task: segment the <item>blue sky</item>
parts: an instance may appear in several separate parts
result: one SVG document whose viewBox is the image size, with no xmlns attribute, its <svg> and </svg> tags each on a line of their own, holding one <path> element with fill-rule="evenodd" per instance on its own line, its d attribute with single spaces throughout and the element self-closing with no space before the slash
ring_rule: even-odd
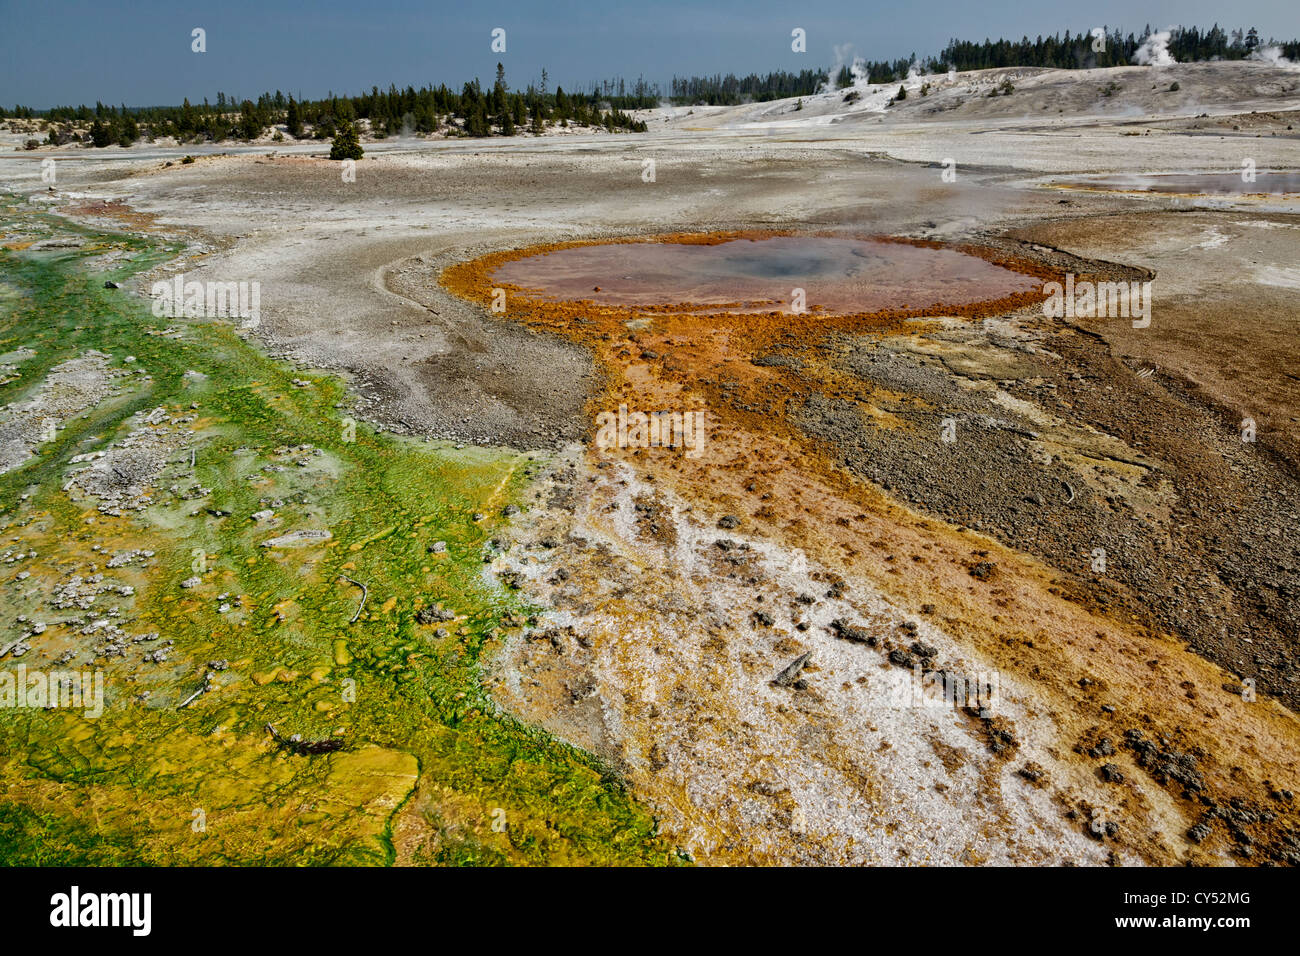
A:
<svg viewBox="0 0 1300 956">
<path fill-rule="evenodd" d="M 512 85 L 525 85 L 546 67 L 554 84 L 583 88 L 592 80 L 619 75 L 664 83 L 673 75 L 819 68 L 834 61 L 833 46 L 850 43 L 858 56 L 886 58 L 937 53 L 950 38 L 1015 37 L 1108 24 L 1138 33 L 1146 25 L 1257 26 L 1263 36 L 1300 37 L 1300 4 L 1293 0 L 1248 0 L 1227 6 L 1202 0 L 1140 2 L 1105 0 L 1089 4 L 1011 0 L 895 0 L 810 0 L 800 3 L 759 0 L 714 0 L 710 2 L 598 0 L 495 0 L 449 3 L 438 0 L 339 0 L 184 2 L 169 0 L 0 0 L 0 103 L 41 107 L 96 101 L 145 105 L 213 98 L 217 90 L 243 97 L 274 89 L 311 97 L 387 85 L 458 84 L 476 76 L 490 82 L 500 59 Z M 808 52 L 800 56 L 789 49 L 793 27 L 807 30 Z M 492 28 L 507 29 L 506 54 L 490 51 Z M 207 53 L 191 53 L 191 29 L 206 29 Z"/>
</svg>

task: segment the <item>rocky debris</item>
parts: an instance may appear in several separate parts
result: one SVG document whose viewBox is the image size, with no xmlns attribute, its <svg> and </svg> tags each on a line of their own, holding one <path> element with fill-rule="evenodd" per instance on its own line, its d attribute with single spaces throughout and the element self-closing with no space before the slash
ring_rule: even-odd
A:
<svg viewBox="0 0 1300 956">
<path fill-rule="evenodd" d="M 1045 783 L 1046 779 L 1046 772 L 1044 768 L 1036 762 L 1030 761 L 1017 771 L 1018 775 L 1035 786 L 1039 786 Z"/>
<path fill-rule="evenodd" d="M 455 619 L 455 613 L 445 609 L 439 604 L 434 604 L 417 610 L 415 617 L 417 623 L 426 625 L 451 621 Z"/>
<path fill-rule="evenodd" d="M 714 546 L 723 553 L 723 559 L 726 563 L 739 567 L 748 563 L 751 557 L 751 547 L 745 543 L 739 543 L 727 538 L 715 540 Z"/>
<path fill-rule="evenodd" d="M 154 550 L 137 549 L 117 553 L 107 562 L 106 567 L 112 569 L 123 567 L 138 561 L 143 565 L 150 558 L 154 556 Z"/>
<path fill-rule="evenodd" d="M 111 356 L 102 352 L 91 350 L 75 358 L 67 360 L 51 368 L 34 395 L 27 401 L 0 408 L 0 473 L 9 471 L 33 457 L 38 446 L 55 437 L 52 432 L 74 416 L 101 403 L 114 392 L 115 380 L 128 374 L 110 367 Z"/>
<path fill-rule="evenodd" d="M 427 548 L 428 553 L 438 554 L 447 553 L 447 543 L 444 541 L 439 541 L 434 543 Z"/>
<path fill-rule="evenodd" d="M 1148 771 L 1157 782 L 1165 785 L 1171 780 L 1182 785 L 1188 792 L 1199 792 L 1205 789 L 1204 777 L 1198 767 L 1198 761 L 1195 755 L 1180 752 L 1146 739 L 1140 730 L 1132 729 L 1125 732 L 1125 741 L 1134 752 L 1139 766 Z"/>
<path fill-rule="evenodd" d="M 146 662 L 158 664 L 165 663 L 169 658 L 174 649 L 172 640 L 167 640 L 156 650 L 144 655 L 143 660 Z"/>
<path fill-rule="evenodd" d="M 916 666 L 916 660 L 911 655 L 899 648 L 896 648 L 889 651 L 887 657 L 890 663 L 896 666 L 912 669 Z"/>
<path fill-rule="evenodd" d="M 321 529 L 299 529 L 286 534 L 274 537 L 262 542 L 260 547 L 269 548 L 293 548 L 306 546 L 330 539 L 332 535 L 330 531 Z"/>
<path fill-rule="evenodd" d="M 1108 757 L 1115 753 L 1115 749 L 1111 740 L 1107 737 L 1103 737 L 1094 747 L 1090 748 L 1088 752 L 1089 756 L 1096 758 Z"/>
<path fill-rule="evenodd" d="M 859 643 L 874 647 L 878 645 L 879 639 L 861 627 L 849 624 L 838 618 L 831 622 L 830 629 L 837 638 L 855 643 Z"/>
<path fill-rule="evenodd" d="M 1177 376 L 1162 376 L 1158 387 L 1133 387 L 1133 370 L 1114 355 L 1101 337 L 1057 334 L 1021 326 L 1012 334 L 993 326 L 937 333 L 918 346 L 902 337 L 844 336 L 841 367 L 876 387 L 871 404 L 902 422 L 904 427 L 876 427 L 862 415 L 861 400 L 818 394 L 815 385 L 795 424 L 831 444 L 849 469 L 930 513 L 996 538 L 1071 575 L 1089 565 L 1078 559 L 1101 550 L 1112 557 L 1104 572 L 1087 573 L 1072 585 L 1107 613 L 1121 613 L 1176 633 L 1200 653 L 1300 711 L 1294 640 L 1300 608 L 1300 568 L 1284 530 L 1296 523 L 1296 472 L 1282 455 L 1259 455 L 1226 424 L 1224 409 Z M 944 417 L 958 421 L 956 443 L 936 442 Z M 977 370 L 951 359 L 954 344 L 962 355 L 979 348 Z M 1054 444 L 1081 450 L 1089 464 L 1080 469 L 1077 456 L 1050 452 Z M 1275 429 L 1272 451 L 1295 444 Z M 988 372 L 1000 365 L 1017 371 L 996 373 L 996 389 Z"/>
<path fill-rule="evenodd" d="M 109 593 L 130 596 L 134 589 L 117 581 L 105 580 L 103 573 L 96 573 L 88 576 L 74 575 L 56 587 L 48 602 L 51 607 L 62 610 L 73 608 L 87 611 L 100 595 Z"/>
<path fill-rule="evenodd" d="M 991 753 L 1004 758 L 1010 757 L 1019 747 L 1019 742 L 1014 735 L 1014 726 L 1010 720 L 1001 716 L 992 716 L 986 711 L 969 706 L 964 708 L 965 713 L 979 721 L 979 732 Z"/>
<path fill-rule="evenodd" d="M 91 454 L 93 464 L 88 468 L 73 472 L 65 487 L 66 492 L 75 488 L 101 500 L 98 511 L 109 516 L 120 516 L 124 510 L 141 511 L 151 503 L 149 488 L 166 466 L 172 455 L 191 441 L 193 434 L 186 426 L 193 420 L 193 416 L 170 417 L 167 408 L 159 407 L 148 413 L 138 413 L 132 418 L 136 425 L 127 436 L 104 451 Z"/>
<path fill-rule="evenodd" d="M 195 575 L 181 581 L 179 586 L 184 589 L 191 589 L 202 584 L 202 577 Z"/>
<path fill-rule="evenodd" d="M 264 509 L 259 511 L 255 512 L 250 515 L 250 520 L 260 523 L 271 520 L 275 514 L 274 510 L 270 509 Z"/>
<path fill-rule="evenodd" d="M 1189 840 L 1194 843 L 1199 844 L 1209 837 L 1212 831 L 1210 826 L 1203 822 L 1199 822 L 1188 830 L 1186 835 Z"/>
<path fill-rule="evenodd" d="M 938 652 L 936 648 L 919 641 L 915 641 L 910 645 L 909 650 L 919 658 L 927 665 L 938 657 Z"/>
<path fill-rule="evenodd" d="M 1294 794 L 1289 789 L 1278 788 L 1270 781 L 1265 781 L 1265 785 L 1268 789 L 1270 798 L 1276 801 L 1289 803 L 1294 800 Z"/>
<path fill-rule="evenodd" d="M 11 654 L 16 658 L 21 657 L 30 651 L 30 645 L 25 640 L 20 638 L 0 648 L 0 659 Z"/>
<path fill-rule="evenodd" d="M 792 687 L 796 689 L 803 689 L 807 686 L 799 676 L 811 657 L 811 651 L 802 654 L 796 658 L 771 680 L 773 685 L 784 687 Z"/>
<path fill-rule="evenodd" d="M 969 571 L 969 575 L 979 580 L 985 580 L 990 577 L 996 568 L 996 564 L 990 561 L 981 561 L 970 567 Z"/>
<path fill-rule="evenodd" d="M 1105 781 L 1111 783 L 1123 783 L 1125 779 L 1124 775 L 1116 765 L 1112 763 L 1106 763 L 1101 766 L 1098 772 Z"/>
<path fill-rule="evenodd" d="M 212 493 L 212 489 L 201 486 L 196 483 L 184 489 L 178 484 L 174 484 L 168 489 L 172 494 L 176 495 L 177 499 L 182 501 L 191 500 L 207 497 Z"/>
<path fill-rule="evenodd" d="M 1114 839 L 1119 834 L 1119 825 L 1115 821 L 1105 820 L 1099 817 L 1094 817 L 1085 829 L 1086 834 L 1099 841 L 1109 838 Z"/>
<path fill-rule="evenodd" d="M 530 633 L 526 636 L 526 640 L 531 643 L 548 643 L 556 654 L 563 655 L 566 651 L 566 639 L 576 638 L 573 627 L 566 627 L 560 628 L 552 627 Z M 590 645 L 579 638 L 578 643 L 585 647 Z"/>
<path fill-rule="evenodd" d="M 830 586 L 825 593 L 825 597 L 830 600 L 837 600 L 845 596 L 848 590 L 846 582 L 837 576 L 831 582 Z"/>
<path fill-rule="evenodd" d="M 741 522 L 737 516 L 728 514 L 721 517 L 717 523 L 717 527 L 721 529 L 728 530 L 737 528 Z"/>
</svg>

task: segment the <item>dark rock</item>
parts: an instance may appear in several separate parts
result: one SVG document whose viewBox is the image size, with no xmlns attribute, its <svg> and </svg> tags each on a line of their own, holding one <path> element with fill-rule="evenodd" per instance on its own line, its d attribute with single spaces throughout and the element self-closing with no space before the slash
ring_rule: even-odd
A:
<svg viewBox="0 0 1300 956">
<path fill-rule="evenodd" d="M 1028 763 L 1017 771 L 1020 776 L 1031 783 L 1037 784 L 1045 778 L 1046 773 L 1042 767 L 1035 763 Z"/>
<path fill-rule="evenodd" d="M 454 620 L 456 615 L 452 612 L 444 609 L 439 605 L 436 604 L 419 609 L 415 616 L 416 621 L 421 624 L 430 624 L 444 622 Z"/>
<path fill-rule="evenodd" d="M 799 675 L 811 656 L 811 652 L 806 652 L 798 657 L 778 674 L 772 682 L 775 686 L 791 687 L 802 685 Z"/>
<path fill-rule="evenodd" d="M 878 645 L 878 639 L 863 628 L 848 624 L 841 619 L 834 619 L 829 626 L 837 638 L 856 643 L 862 643 L 873 647 Z"/>
<path fill-rule="evenodd" d="M 889 652 L 888 659 L 891 663 L 897 666 L 911 668 L 915 666 L 915 659 L 909 654 L 901 649 L 895 648 Z"/>
<path fill-rule="evenodd" d="M 1089 750 L 1089 755 L 1095 758 L 1107 757 L 1115 754 L 1115 749 L 1110 738 L 1102 738 L 1097 745 Z"/>
</svg>

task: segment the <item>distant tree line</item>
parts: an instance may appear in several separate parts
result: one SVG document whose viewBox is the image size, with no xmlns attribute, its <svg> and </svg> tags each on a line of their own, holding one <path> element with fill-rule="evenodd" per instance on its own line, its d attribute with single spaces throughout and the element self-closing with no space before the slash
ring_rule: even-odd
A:
<svg viewBox="0 0 1300 956">
<path fill-rule="evenodd" d="M 380 89 L 357 95 L 298 101 L 278 91 L 239 101 L 218 91 L 216 102 L 164 107 L 58 107 L 43 112 L 16 105 L 11 111 L 0 107 L 0 118 L 49 119 L 48 142 L 60 145 L 77 137 L 71 127 L 90 127 L 86 137 L 96 145 L 128 144 L 142 137 L 175 137 L 183 141 L 216 141 L 258 138 L 270 127 L 283 125 L 291 137 L 302 138 L 309 126 L 315 139 L 332 138 L 341 127 L 365 119 L 376 137 L 430 133 L 448 129 L 473 137 L 541 132 L 550 126 L 579 126 L 642 132 L 647 126 L 626 111 L 658 106 L 665 98 L 678 105 L 730 105 L 812 95 L 827 86 L 829 70 L 776 71 L 764 74 L 673 77 L 667 94 L 641 77 L 629 85 L 623 78 L 591 82 L 585 91 L 548 90 L 547 72 L 543 70 L 540 84 L 512 90 L 506 85 L 503 64 L 498 64 L 494 84 L 485 90 L 476 78 L 457 92 L 444 85 Z M 872 85 L 903 81 L 914 65 L 929 73 L 1008 67 L 1088 68 L 1130 65 L 1151 27 L 1138 35 L 1105 29 L 1103 49 L 1097 51 L 1090 31 L 1016 40 L 951 41 L 938 56 L 862 62 L 858 67 Z M 1225 31 L 1216 24 L 1209 29 L 1173 28 L 1167 49 L 1178 62 L 1244 59 L 1263 46 L 1277 46 L 1288 59 L 1300 59 L 1300 41 L 1263 41 L 1255 27 Z M 832 85 L 842 88 L 853 84 L 852 68 L 844 64 L 835 73 Z"/>
<path fill-rule="evenodd" d="M 296 140 L 309 134 L 316 139 L 327 139 L 359 120 L 369 120 L 372 134 L 379 138 L 454 130 L 469 136 L 515 135 L 522 132 L 539 133 L 552 125 L 598 127 L 611 131 L 645 132 L 645 123 L 629 115 L 622 103 L 612 103 L 598 91 L 566 93 L 561 87 L 547 92 L 545 70 L 541 87 L 531 84 L 524 90 L 511 90 L 506 84 L 503 65 L 498 64 L 494 85 L 485 91 L 478 80 L 465 84 L 459 94 L 445 86 L 381 90 L 377 87 L 357 96 L 330 96 L 317 100 L 298 100 L 279 91 L 240 101 L 218 91 L 215 103 L 192 104 L 187 97 L 180 106 L 114 107 L 97 102 L 95 107 L 56 107 L 42 112 L 19 106 L 8 112 L 0 107 L 0 118 L 43 118 L 49 121 L 48 142 L 59 146 L 78 137 L 72 127 L 90 127 L 86 136 L 95 146 L 127 145 L 142 138 L 174 137 L 185 142 L 259 139 L 270 127 L 282 126 Z M 657 105 L 659 98 L 646 95 L 646 105 Z"/>
<path fill-rule="evenodd" d="M 826 81 L 828 71 L 807 69 L 796 73 L 781 71 L 737 77 L 733 74 L 698 77 L 672 77 L 669 99 L 677 105 L 728 105 L 750 101 L 761 102 L 784 98 L 809 95 Z"/>
<path fill-rule="evenodd" d="M 862 61 L 857 66 L 870 84 L 882 85 L 903 81 L 914 66 L 929 74 L 1003 67 L 1043 67 L 1071 69 L 1133 65 L 1138 48 L 1153 29 L 1148 25 L 1140 35 L 1105 28 L 1103 50 L 1093 51 L 1094 38 L 1090 30 L 1016 41 L 1003 39 L 978 42 L 952 40 L 940 54 L 918 62 L 915 56 L 894 60 Z M 813 95 L 827 85 L 828 70 L 805 70 L 795 73 L 781 71 L 737 77 L 732 74 L 673 78 L 668 98 L 675 104 L 727 105 Z M 1277 46 L 1288 59 L 1300 59 L 1300 40 L 1263 42 L 1256 28 L 1225 31 L 1216 24 L 1205 32 L 1195 27 L 1172 29 L 1167 49 L 1178 62 L 1245 59 L 1261 46 Z M 853 70 L 846 63 L 835 72 L 834 87 L 843 88 L 853 84 Z"/>
<path fill-rule="evenodd" d="M 1024 36 L 1020 41 L 986 40 L 981 43 L 952 40 L 940 55 L 926 62 L 927 68 L 934 72 L 955 68 L 960 71 L 1004 67 L 1043 67 L 1068 69 L 1134 65 L 1136 52 L 1153 29 L 1149 26 L 1139 35 L 1106 30 L 1103 50 L 1093 51 L 1094 39 L 1089 30 L 1073 35 L 1067 30 L 1063 36 L 1038 37 L 1032 41 Z M 1279 43 L 1262 41 L 1256 29 L 1225 31 L 1216 24 L 1206 32 L 1194 27 L 1172 29 L 1167 47 L 1170 54 L 1179 62 L 1245 59 L 1263 45 L 1277 45 L 1288 59 L 1300 55 L 1300 39 Z"/>
</svg>

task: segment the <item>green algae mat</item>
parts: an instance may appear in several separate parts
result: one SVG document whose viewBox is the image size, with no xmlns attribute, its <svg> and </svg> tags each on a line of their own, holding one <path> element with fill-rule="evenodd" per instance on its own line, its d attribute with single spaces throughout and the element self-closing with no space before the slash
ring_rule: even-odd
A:
<svg viewBox="0 0 1300 956">
<path fill-rule="evenodd" d="M 483 574 L 483 556 L 506 507 L 518 503 L 541 462 L 508 450 L 466 449 L 380 434 L 347 417 L 345 387 L 334 377 L 297 372 L 259 352 L 233 320 L 156 317 L 148 302 L 111 286 L 183 254 L 182 246 L 156 237 L 92 229 L 0 200 L 0 474 L 0 863 L 308 865 L 672 864 L 683 858 L 657 836 L 655 820 L 598 760 L 500 712 L 482 687 L 480 661 L 497 642 L 518 639 L 532 611 Z"/>
</svg>

